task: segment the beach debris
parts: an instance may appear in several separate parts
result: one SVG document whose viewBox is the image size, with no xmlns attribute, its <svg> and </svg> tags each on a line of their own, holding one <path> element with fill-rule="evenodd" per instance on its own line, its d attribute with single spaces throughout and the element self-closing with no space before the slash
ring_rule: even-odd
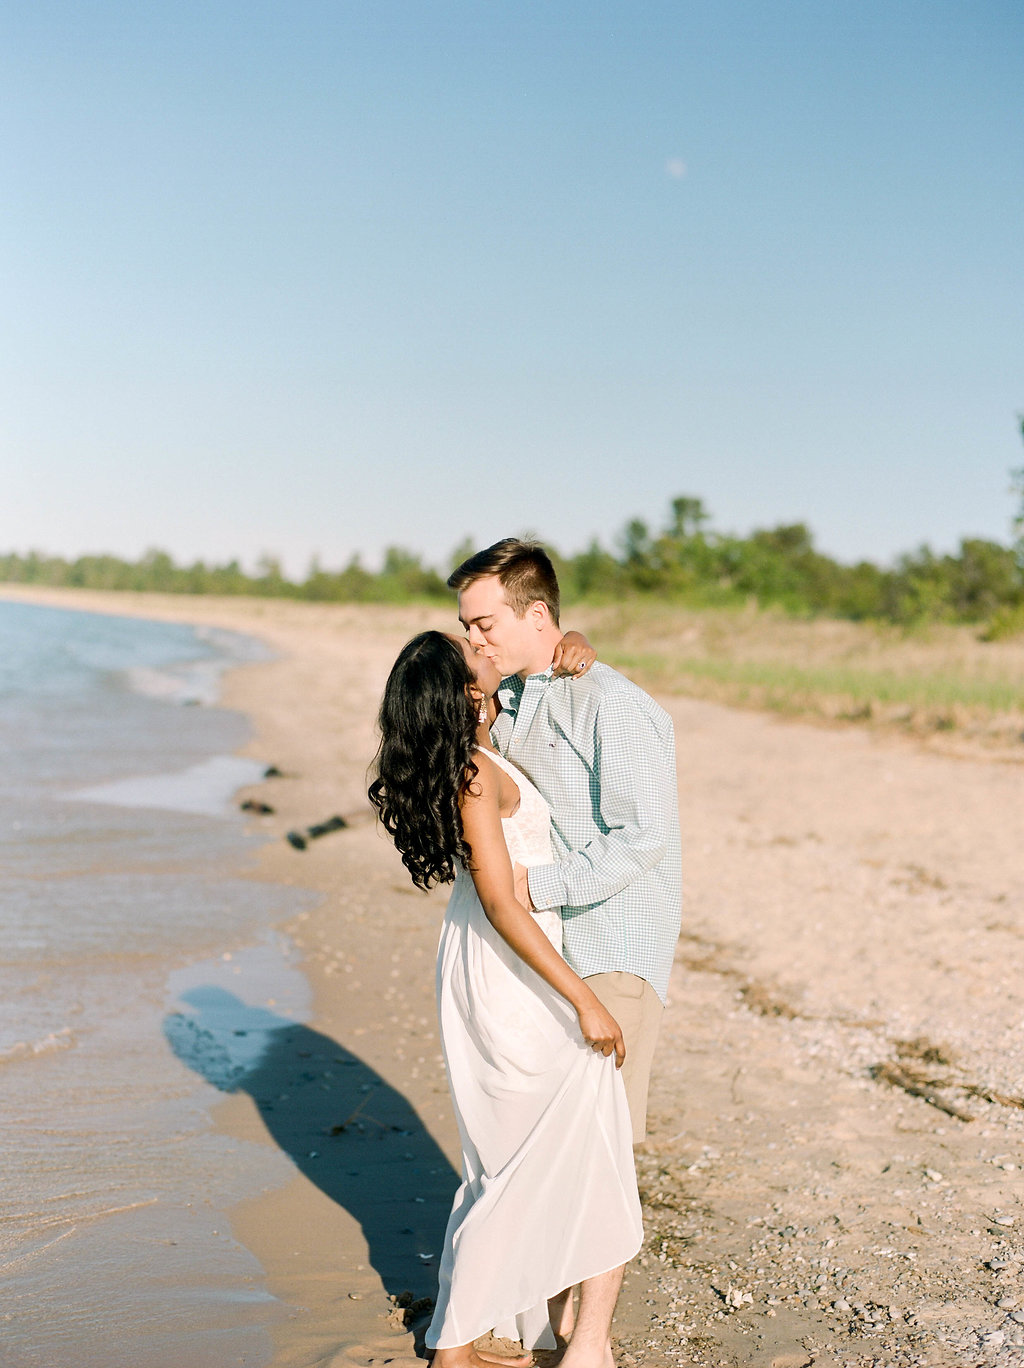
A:
<svg viewBox="0 0 1024 1368">
<path fill-rule="evenodd" d="M 309 841 L 319 838 L 328 833 L 338 830 L 347 828 L 349 824 L 343 816 L 335 815 L 325 821 L 306 828 L 305 832 L 293 830 L 286 833 L 286 839 L 296 850 L 305 850 Z"/>
<path fill-rule="evenodd" d="M 944 1110 L 948 1114 L 964 1121 L 975 1119 L 944 1102 L 936 1091 L 940 1088 L 953 1088 L 968 1097 L 973 1097 L 991 1104 L 1024 1110 L 1024 1097 L 1005 1094 L 988 1086 L 949 1077 L 940 1078 L 922 1068 L 923 1064 L 956 1068 L 954 1054 L 948 1045 L 935 1044 L 922 1036 L 893 1042 L 898 1063 L 878 1065 L 871 1072 L 873 1077 L 892 1083 Z M 891 1071 L 899 1074 L 913 1086 L 889 1076 L 883 1071 Z"/>
<path fill-rule="evenodd" d="M 901 1067 L 891 1062 L 882 1062 L 871 1067 L 869 1071 L 871 1077 L 877 1081 L 881 1081 L 901 1089 L 910 1095 L 921 1099 L 949 1116 L 964 1122 L 971 1122 L 975 1118 L 945 1100 L 933 1087 L 916 1079 Z"/>
<path fill-rule="evenodd" d="M 1024 1110 L 1024 1097 L 1008 1095 L 986 1087 L 973 1084 L 963 1085 L 963 1090 L 969 1095 L 991 1103 Z M 1015 1164 L 1002 1164 L 1003 1168 L 1014 1172 Z"/>
<path fill-rule="evenodd" d="M 738 990 L 738 995 L 748 1009 L 758 1015 L 769 1017 L 777 1017 L 787 1020 L 799 1019 L 801 1013 L 779 996 L 763 985 L 752 981 L 746 981 Z"/>
<path fill-rule="evenodd" d="M 742 1309 L 745 1305 L 749 1305 L 753 1303 L 753 1295 L 749 1292 L 729 1285 L 724 1298 L 727 1306 L 734 1310 Z"/>
<path fill-rule="evenodd" d="M 416 1298 L 411 1291 L 406 1290 L 396 1295 L 389 1296 L 390 1309 L 387 1319 L 392 1328 L 405 1329 L 422 1316 L 434 1310 L 434 1300 L 427 1296 Z"/>
<path fill-rule="evenodd" d="M 271 764 L 266 767 L 263 774 L 264 779 L 283 777 L 287 777 L 284 772 L 275 765 Z"/>
<path fill-rule="evenodd" d="M 252 812 L 261 815 L 272 815 L 276 810 L 270 805 L 260 800 L 250 799 L 246 799 L 239 804 L 240 810 Z"/>
<path fill-rule="evenodd" d="M 896 1040 L 893 1042 L 898 1056 L 904 1060 L 915 1060 L 926 1063 L 948 1066 L 954 1064 L 953 1053 L 947 1045 L 933 1043 L 922 1035 L 911 1039 Z"/>
<path fill-rule="evenodd" d="M 364 1108 L 371 1099 L 373 1088 L 369 1085 L 363 1085 L 360 1090 L 367 1094 L 355 1109 L 341 1122 L 330 1126 L 326 1133 L 331 1136 L 339 1136 L 345 1134 L 353 1124 L 360 1133 L 365 1133 L 365 1121 L 378 1128 L 378 1138 L 382 1138 L 384 1133 L 391 1132 L 406 1134 L 400 1127 L 382 1122 L 364 1112 Z"/>
</svg>

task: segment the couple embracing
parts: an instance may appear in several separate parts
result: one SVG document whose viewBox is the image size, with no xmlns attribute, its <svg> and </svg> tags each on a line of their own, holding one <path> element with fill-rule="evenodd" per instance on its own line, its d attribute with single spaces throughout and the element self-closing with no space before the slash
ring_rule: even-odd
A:
<svg viewBox="0 0 1024 1368">
<path fill-rule="evenodd" d="M 423 632 L 404 647 L 389 677 L 380 712 L 381 744 L 370 796 L 417 886 L 454 882 L 441 933 L 437 971 L 442 1047 L 462 1145 L 463 1173 L 448 1225 L 435 1313 L 426 1337 L 437 1368 L 480 1368 L 489 1360 L 472 1346 L 489 1331 L 541 1350 L 566 1341 L 565 1368 L 610 1368 L 610 1326 L 625 1263 L 640 1249 L 642 1229 L 631 1146 L 645 1135 L 648 1078 L 680 922 L 680 862 L 674 742 L 670 718 L 647 694 L 595 658 L 584 638 L 560 632 L 558 583 L 550 560 L 539 545 L 507 539 L 465 561 L 451 576 L 465 637 Z"/>
</svg>

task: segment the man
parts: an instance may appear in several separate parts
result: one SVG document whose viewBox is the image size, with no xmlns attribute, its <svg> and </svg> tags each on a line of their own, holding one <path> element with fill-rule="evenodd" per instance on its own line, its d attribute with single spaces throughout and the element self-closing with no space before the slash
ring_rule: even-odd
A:
<svg viewBox="0 0 1024 1368">
<path fill-rule="evenodd" d="M 508 537 L 464 561 L 447 581 L 459 594 L 459 616 L 474 650 L 492 660 L 504 679 L 498 696 L 502 707 L 491 734 L 500 752 L 522 769 L 549 803 L 557 858 L 551 864 L 516 870 L 516 894 L 529 909 L 560 908 L 565 957 L 618 1021 L 627 1047 L 622 1073 L 636 1142 L 645 1138 L 649 1075 L 680 923 L 680 855 L 674 737 L 670 718 L 647 694 L 612 668 L 596 662 L 583 677 L 555 679 L 550 664 L 560 639 L 558 583 L 551 561 L 540 546 Z M 604 1314 L 609 1327 L 622 1269 L 584 1285 L 574 1343 L 584 1334 L 600 1336 Z"/>
</svg>

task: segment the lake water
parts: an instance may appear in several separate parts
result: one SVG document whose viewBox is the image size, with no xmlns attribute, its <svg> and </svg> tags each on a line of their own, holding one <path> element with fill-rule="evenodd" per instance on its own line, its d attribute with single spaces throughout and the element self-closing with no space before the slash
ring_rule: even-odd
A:
<svg viewBox="0 0 1024 1368">
<path fill-rule="evenodd" d="M 280 1313 L 254 1257 L 234 1240 L 224 1214 L 233 1203 L 288 1181 L 292 1166 L 275 1146 L 235 1141 L 212 1130 L 211 1110 L 221 1094 L 188 1065 L 188 1027 L 197 988 L 237 1004 L 221 1043 L 204 1033 L 206 1079 L 211 1048 L 242 1071 L 262 1052 L 260 1021 L 304 1021 L 309 1009 L 308 988 L 289 942 L 273 928 L 301 908 L 303 894 L 249 878 L 259 836 L 247 831 L 232 794 L 262 775 L 264 764 L 235 754 L 248 738 L 247 720 L 216 705 L 219 678 L 231 666 L 267 657 L 260 643 L 228 633 L 0 601 L 0 1148 L 3 1180 L 0 1196 L 0 1362 L 11 1368 L 122 1368 L 206 1368 L 270 1362 L 270 1326 Z"/>
</svg>

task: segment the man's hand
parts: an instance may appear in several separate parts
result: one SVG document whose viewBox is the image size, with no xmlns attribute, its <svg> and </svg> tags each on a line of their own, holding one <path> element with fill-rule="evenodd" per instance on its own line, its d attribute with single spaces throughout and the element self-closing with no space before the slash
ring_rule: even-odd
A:
<svg viewBox="0 0 1024 1368">
<path fill-rule="evenodd" d="M 517 863 L 513 867 L 515 897 L 527 910 L 532 912 L 536 910 L 531 898 L 528 881 L 528 869 Z"/>
</svg>

